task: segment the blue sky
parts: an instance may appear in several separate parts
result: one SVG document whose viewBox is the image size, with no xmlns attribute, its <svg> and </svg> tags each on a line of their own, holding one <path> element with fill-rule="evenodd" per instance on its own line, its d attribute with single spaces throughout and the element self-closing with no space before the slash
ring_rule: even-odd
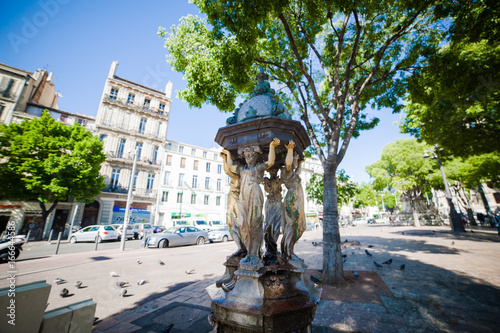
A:
<svg viewBox="0 0 500 333">
<path fill-rule="evenodd" d="M 140 1 L 110 1 L 43 0 L 39 1 L 0 1 L 0 62 L 29 71 L 34 71 L 40 68 L 54 73 L 55 89 L 63 96 L 59 100 L 60 110 L 96 116 L 104 84 L 112 61 L 119 60 L 117 76 L 163 91 L 168 80 L 173 82 L 172 107 L 167 139 L 208 148 L 216 145 L 213 140 L 219 128 L 225 126 L 225 120 L 229 116 L 208 105 L 198 109 L 190 109 L 186 103 L 177 98 L 175 91 L 184 89 L 185 85 L 181 73 L 175 73 L 165 61 L 166 50 L 163 46 L 163 40 L 156 35 L 159 25 L 170 31 L 171 26 L 177 24 L 182 16 L 199 13 L 198 8 L 186 0 Z M 340 167 L 357 182 L 369 182 L 369 176 L 365 171 L 365 167 L 379 159 L 383 146 L 400 138 L 410 137 L 399 133 L 396 123 L 400 121 L 400 115 L 393 115 L 390 110 L 372 112 L 382 120 L 375 129 L 362 133 L 359 139 L 352 140 L 345 157 Z"/>
</svg>

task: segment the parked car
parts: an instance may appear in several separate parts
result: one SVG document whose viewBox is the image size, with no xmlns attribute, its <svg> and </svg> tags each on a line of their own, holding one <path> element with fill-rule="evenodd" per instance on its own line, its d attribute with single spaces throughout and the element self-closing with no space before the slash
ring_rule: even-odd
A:
<svg viewBox="0 0 500 333">
<path fill-rule="evenodd" d="M 92 225 L 83 228 L 74 233 L 71 234 L 69 238 L 71 243 L 84 242 L 95 242 L 95 241 L 99 242 L 107 240 L 114 241 L 118 240 L 118 232 L 110 225 Z"/>
<path fill-rule="evenodd" d="M 158 233 L 163 232 L 166 228 L 163 226 L 154 226 L 153 229 L 153 233 Z"/>
<path fill-rule="evenodd" d="M 227 226 L 223 226 L 208 232 L 208 236 L 210 243 L 217 242 L 226 242 L 229 240 L 233 240 L 233 238 L 230 233 Z"/>
<path fill-rule="evenodd" d="M 356 218 L 358 219 L 354 220 L 353 225 L 360 225 L 367 224 L 367 219 L 363 218 Z"/>
<path fill-rule="evenodd" d="M 373 218 L 369 218 L 367 221 L 368 224 L 375 224 L 375 220 Z"/>
<path fill-rule="evenodd" d="M 160 233 L 153 234 L 145 239 L 145 247 L 156 247 L 163 248 L 175 246 L 188 245 L 203 245 L 209 238 L 207 232 L 199 229 L 195 227 L 187 226 L 183 226 L 179 227 L 171 227 Z"/>
<path fill-rule="evenodd" d="M 121 240 L 121 237 L 123 233 L 123 224 L 113 224 L 112 226 L 117 230 L 118 234 L 118 240 Z M 126 238 L 129 239 L 133 239 L 134 237 L 134 232 L 132 227 L 129 223 L 127 226 Z"/>
<path fill-rule="evenodd" d="M 209 232 L 208 231 L 212 230 L 212 228 L 209 223 L 205 220 L 195 220 L 194 219 L 193 224 L 196 228 Z"/>
<path fill-rule="evenodd" d="M 151 224 L 147 223 L 135 223 L 137 224 L 132 224 L 132 226 L 134 234 L 134 239 L 142 239 L 147 237 L 152 234 L 153 234 L 153 228 Z"/>
</svg>

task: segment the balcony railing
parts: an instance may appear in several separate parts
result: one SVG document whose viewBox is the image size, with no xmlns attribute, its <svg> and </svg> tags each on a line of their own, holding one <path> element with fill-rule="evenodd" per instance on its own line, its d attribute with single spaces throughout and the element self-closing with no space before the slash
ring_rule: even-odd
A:
<svg viewBox="0 0 500 333">
<path fill-rule="evenodd" d="M 156 197 L 158 192 L 157 190 L 151 189 L 139 188 L 135 188 L 132 192 L 134 196 L 151 197 Z M 104 187 L 101 191 L 103 192 L 121 194 L 128 194 L 128 189 L 129 188 L 118 185 L 119 186 L 108 186 Z"/>
<path fill-rule="evenodd" d="M 156 108 L 145 106 L 140 106 L 133 103 L 128 103 L 128 102 L 121 99 L 117 98 L 116 99 L 112 98 L 109 95 L 104 98 L 104 101 L 109 102 L 109 103 L 121 106 L 137 111 L 148 112 L 163 115 L 167 115 L 168 113 L 167 111 Z"/>
</svg>

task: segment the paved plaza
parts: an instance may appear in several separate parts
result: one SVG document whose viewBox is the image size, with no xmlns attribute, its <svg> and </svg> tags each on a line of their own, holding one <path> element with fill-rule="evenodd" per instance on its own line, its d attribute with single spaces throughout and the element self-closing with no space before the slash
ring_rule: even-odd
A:
<svg viewBox="0 0 500 333">
<path fill-rule="evenodd" d="M 312 332 L 500 332 L 500 238 L 494 229 L 477 227 L 463 234 L 454 234 L 446 227 L 397 227 L 370 225 L 341 228 L 343 251 L 346 255 L 344 270 L 348 285 L 343 288 L 324 288 L 312 328 Z M 139 276 L 146 276 L 151 282 L 147 294 L 142 295 L 138 286 L 130 286 L 130 297 L 93 297 L 97 304 L 98 319 L 93 332 L 163 332 L 173 323 L 172 332 L 207 332 L 211 330 L 207 320 L 210 309 L 210 300 L 204 289 L 222 276 L 224 259 L 236 247 L 232 242 L 224 244 L 208 244 L 202 247 L 210 250 L 217 265 L 200 262 L 188 263 L 188 253 L 199 247 L 186 247 L 167 249 L 171 256 L 169 262 L 175 262 L 174 266 L 168 266 L 168 283 L 159 284 L 166 271 L 164 265 L 144 265 L 125 270 L 122 263 L 140 256 L 147 262 L 145 249 L 133 249 L 123 252 L 116 250 L 101 251 L 99 255 L 108 260 L 93 260 L 90 271 L 81 271 L 82 265 L 62 265 L 55 271 L 39 269 L 36 273 L 19 276 L 21 282 L 59 275 L 72 279 L 80 277 L 90 286 L 100 286 L 104 290 L 109 282 L 102 282 L 102 275 L 94 273 L 115 269 L 127 279 L 133 280 Z M 307 231 L 296 245 L 296 252 L 308 265 L 307 275 L 317 275 L 322 266 L 322 231 Z M 95 258 L 95 252 L 77 254 L 68 254 L 64 256 L 86 262 L 85 256 Z M 32 265 L 44 266 L 42 260 L 68 260 L 59 255 L 32 261 Z M 49 307 L 57 307 L 62 300 L 51 295 Z M 184 269 L 195 266 L 196 274 L 186 275 Z M 391 258 L 392 264 L 381 264 Z M 376 267 L 374 260 L 383 267 Z M 159 251 L 147 253 L 158 255 Z M 19 266 L 29 264 L 21 261 Z M 372 256 L 365 254 L 367 249 Z"/>
</svg>

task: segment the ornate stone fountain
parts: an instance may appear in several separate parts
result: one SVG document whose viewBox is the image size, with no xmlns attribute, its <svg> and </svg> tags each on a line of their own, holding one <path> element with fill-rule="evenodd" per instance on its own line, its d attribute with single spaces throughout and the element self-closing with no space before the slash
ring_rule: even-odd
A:
<svg viewBox="0 0 500 333">
<path fill-rule="evenodd" d="M 212 312 L 209 318 L 215 332 L 309 332 L 321 291 L 304 276 L 307 266 L 292 250 L 305 229 L 304 195 L 300 180 L 300 171 L 303 152 L 310 144 L 307 134 L 299 122 L 292 120 L 288 112 L 270 87 L 267 74 L 261 72 L 257 77 L 257 83 L 251 96 L 237 108 L 225 127 L 219 129 L 215 141 L 223 147 L 224 170 L 231 178 L 227 217 L 228 224 L 239 250 L 226 258 L 224 276 L 215 284 L 206 288 L 212 302 Z M 267 199 L 265 204 L 260 184 L 265 184 Z M 282 184 L 286 189 L 286 196 L 282 197 Z M 265 242 L 265 254 L 261 250 Z M 278 244 L 280 233 L 282 241 Z M 267 170 L 269 177 L 264 177 Z"/>
</svg>

